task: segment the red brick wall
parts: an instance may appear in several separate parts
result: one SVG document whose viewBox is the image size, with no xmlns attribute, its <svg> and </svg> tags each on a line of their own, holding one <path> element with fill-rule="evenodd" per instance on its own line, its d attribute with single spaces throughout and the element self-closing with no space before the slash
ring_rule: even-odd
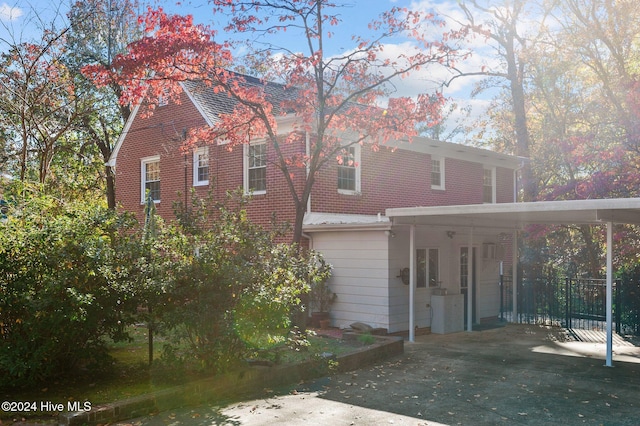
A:
<svg viewBox="0 0 640 426">
<path fill-rule="evenodd" d="M 361 193 L 357 195 L 342 195 L 337 192 L 337 164 L 331 161 L 317 177 L 312 196 L 312 210 L 318 212 L 366 214 L 384 213 L 386 208 L 399 207 L 482 203 L 483 164 L 451 159 L 445 159 L 445 190 L 432 190 L 430 183 L 431 160 L 429 155 L 399 150 L 393 152 L 382 147 L 378 153 L 364 146 L 361 151 Z M 124 209 L 137 213 L 142 221 L 144 208 L 141 204 L 141 158 L 160 154 L 161 160 L 161 202 L 156 205 L 159 213 L 166 218 L 174 218 L 172 202 L 190 191 L 193 183 L 192 154 L 180 151 L 182 130 L 205 125 L 200 113 L 184 95 L 180 107 L 172 104 L 157 109 L 151 117 L 141 118 L 141 110 L 118 154 L 116 173 L 116 192 L 118 201 Z M 276 212 L 278 220 L 292 222 L 295 216 L 294 203 L 281 171 L 273 164 L 276 160 L 274 149 L 268 146 L 267 194 L 255 195 L 249 205 L 248 211 L 251 219 L 266 225 L 270 223 L 272 213 Z M 213 144 L 209 146 L 210 168 L 210 185 L 196 188 L 197 194 L 204 197 L 211 190 L 217 200 L 224 200 L 226 191 L 243 186 L 243 148 Z M 497 202 L 511 202 L 513 198 L 513 171 L 497 168 Z M 304 144 L 285 144 L 281 146 L 286 153 L 304 152 Z M 305 171 L 298 168 L 295 181 L 300 189 Z"/>
<path fill-rule="evenodd" d="M 143 119 L 141 109 L 118 154 L 116 170 L 116 197 L 123 209 L 135 212 L 142 221 L 144 208 L 141 202 L 141 158 L 160 155 L 161 200 L 156 205 L 158 213 L 166 218 L 174 218 L 173 202 L 178 199 L 184 200 L 184 195 L 190 193 L 193 183 L 193 156 L 191 152 L 185 154 L 181 149 L 182 130 L 205 125 L 205 121 L 187 97 L 183 96 L 180 107 L 173 105 L 157 108 L 152 116 Z M 243 146 L 231 147 L 214 143 L 209 145 L 210 173 L 209 185 L 196 187 L 197 196 L 205 197 L 211 191 L 216 200 L 225 200 L 227 191 L 241 188 L 243 184 Z M 274 211 L 278 220 L 292 222 L 295 216 L 294 205 L 283 175 L 273 164 L 276 159 L 274 150 L 267 148 L 268 161 L 267 176 L 267 194 L 255 195 L 249 205 L 249 218 L 263 224 L 269 224 Z M 283 144 L 282 149 L 286 153 L 304 149 L 304 145 Z"/>
<path fill-rule="evenodd" d="M 497 168 L 496 173 L 496 203 L 505 203 L 514 202 L 514 171 L 509 169 L 501 168 Z"/>
<path fill-rule="evenodd" d="M 183 129 L 204 125 L 204 121 L 193 105 L 185 98 L 182 105 L 179 109 L 168 106 L 157 108 L 153 115 L 148 118 L 140 117 L 145 111 L 141 108 L 126 137 L 118 153 L 116 168 L 116 194 L 117 200 L 124 209 L 137 213 L 141 220 L 144 207 L 141 203 L 141 158 L 157 155 L 161 155 L 161 168 L 160 172 L 161 186 L 161 202 L 156 204 L 158 211 L 164 218 L 173 214 L 172 199 L 178 191 L 184 192 L 185 182 L 185 154 L 180 151 L 180 146 Z M 192 185 L 192 173 L 190 166 L 192 159 L 191 155 L 187 154 L 187 183 Z"/>
<path fill-rule="evenodd" d="M 312 196 L 312 210 L 318 212 L 335 212 L 359 214 L 371 214 L 384 213 L 386 208 L 403 207 L 452 205 L 482 203 L 483 185 L 483 164 L 448 158 L 445 161 L 445 190 L 432 189 L 430 180 L 431 174 L 431 155 L 401 150 L 392 151 L 384 148 L 377 153 L 366 147 L 361 149 L 361 193 L 357 195 L 345 195 L 337 193 L 337 165 L 330 164 L 318 178 Z M 497 168 L 496 173 L 498 202 L 511 202 L 513 198 L 512 170 Z"/>
</svg>

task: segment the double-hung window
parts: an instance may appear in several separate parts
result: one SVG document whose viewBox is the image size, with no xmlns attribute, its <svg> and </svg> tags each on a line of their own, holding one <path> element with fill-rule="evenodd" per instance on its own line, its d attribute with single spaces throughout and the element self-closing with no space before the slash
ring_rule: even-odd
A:
<svg viewBox="0 0 640 426">
<path fill-rule="evenodd" d="M 495 183 L 495 168 L 483 168 L 483 203 L 495 203 L 496 198 Z"/>
<path fill-rule="evenodd" d="M 194 151 L 193 156 L 193 185 L 196 186 L 209 185 L 209 163 L 208 146 L 203 146 Z"/>
<path fill-rule="evenodd" d="M 443 190 L 445 188 L 444 173 L 444 159 L 438 158 L 432 158 L 431 165 L 431 189 Z"/>
<path fill-rule="evenodd" d="M 340 154 L 340 160 L 338 164 L 337 188 L 339 193 L 346 194 L 356 194 L 360 193 L 360 180 L 361 170 L 359 166 L 360 160 L 360 145 L 353 145 L 344 148 Z"/>
<path fill-rule="evenodd" d="M 246 145 L 244 145 L 244 183 L 245 193 L 262 194 L 266 194 L 266 180 L 267 156 L 266 143 L 263 142 Z"/>
<path fill-rule="evenodd" d="M 145 204 L 147 197 L 147 193 L 155 203 L 160 201 L 160 156 L 142 158 L 141 163 L 141 203 Z"/>
<path fill-rule="evenodd" d="M 166 88 L 162 90 L 161 95 L 160 93 L 157 100 L 158 104 L 158 107 L 163 107 L 168 105 L 169 101 L 169 92 L 167 88 Z"/>
</svg>

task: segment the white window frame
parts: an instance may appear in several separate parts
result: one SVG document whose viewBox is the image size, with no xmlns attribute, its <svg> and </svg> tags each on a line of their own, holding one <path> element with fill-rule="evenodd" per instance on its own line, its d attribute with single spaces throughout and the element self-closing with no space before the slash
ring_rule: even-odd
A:
<svg viewBox="0 0 640 426">
<path fill-rule="evenodd" d="M 441 283 L 440 277 L 441 273 L 441 255 L 439 247 L 418 247 L 415 252 L 416 260 L 416 288 L 424 288 L 426 289 L 439 287 Z M 425 261 L 426 261 L 424 273 L 424 282 L 422 283 L 419 282 L 419 271 L 420 265 L 418 261 L 418 251 L 424 250 L 425 254 Z M 430 281 L 431 270 L 430 265 L 430 258 L 432 250 L 436 252 L 437 258 L 435 283 Z"/>
<path fill-rule="evenodd" d="M 342 189 L 338 188 L 337 190 L 339 194 L 350 195 L 359 195 L 361 192 L 361 146 L 358 144 L 352 144 L 354 145 L 344 146 L 345 149 L 354 148 L 354 166 L 343 165 L 338 164 L 338 169 L 341 167 L 350 167 L 355 169 L 355 190 L 347 189 Z M 335 184 L 338 185 L 338 179 Z"/>
<path fill-rule="evenodd" d="M 146 204 L 146 193 L 147 175 L 146 177 L 147 171 L 147 164 L 154 163 L 158 163 L 158 167 L 160 167 L 160 155 L 155 155 L 157 156 L 153 156 L 142 158 L 141 159 L 141 204 Z M 157 199 L 154 199 L 154 203 L 160 203 L 161 198 Z M 161 178 L 157 180 L 161 183 Z M 160 197 L 162 193 L 160 190 Z"/>
<path fill-rule="evenodd" d="M 256 195 L 266 194 L 266 182 L 265 185 L 265 190 L 251 190 L 249 183 L 249 172 L 250 168 L 249 163 L 249 153 L 250 147 L 260 145 L 265 145 L 266 148 L 266 142 L 261 141 L 243 145 L 243 183 L 244 193 L 247 195 L 251 194 Z M 265 165 L 260 167 L 266 169 L 267 165 L 267 161 L 265 161 Z M 266 176 L 266 170 L 265 173 Z"/>
<path fill-rule="evenodd" d="M 157 98 L 158 106 L 159 107 L 163 107 L 168 105 L 169 103 L 169 96 L 168 89 L 164 89 L 160 95 L 158 95 L 158 100 Z"/>
<path fill-rule="evenodd" d="M 433 173 L 433 163 L 437 162 L 439 165 L 440 181 L 440 185 L 434 185 L 433 182 L 432 175 L 430 175 L 431 188 L 435 190 L 445 190 L 445 159 L 441 157 L 431 157 L 431 173 Z"/>
<path fill-rule="evenodd" d="M 483 187 L 482 195 L 483 203 L 489 204 L 496 203 L 496 167 L 483 167 L 482 189 Z M 485 188 L 487 187 L 485 178 L 487 172 L 491 172 L 491 201 L 485 200 Z"/>
<path fill-rule="evenodd" d="M 210 169 L 209 158 L 209 146 L 204 146 L 196 149 L 193 153 L 193 186 L 203 186 L 209 184 Z M 207 174 L 207 179 L 203 180 L 199 180 L 199 170 L 201 166 L 200 163 L 201 156 L 205 156 L 206 160 Z"/>
</svg>

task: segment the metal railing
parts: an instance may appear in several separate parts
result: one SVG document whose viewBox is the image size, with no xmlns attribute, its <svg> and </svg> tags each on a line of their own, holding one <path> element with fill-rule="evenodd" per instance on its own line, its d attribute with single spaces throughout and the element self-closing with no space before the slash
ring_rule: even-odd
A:
<svg viewBox="0 0 640 426">
<path fill-rule="evenodd" d="M 606 331 L 606 281 L 601 279 L 568 278 L 541 278 L 522 280 L 517 286 L 517 318 L 513 318 L 513 282 L 511 276 L 503 276 L 500 281 L 501 297 L 500 318 L 505 321 L 524 323 L 553 325 L 568 328 Z M 616 333 L 640 335 L 640 283 L 616 280 L 613 284 L 613 319 Z"/>
</svg>

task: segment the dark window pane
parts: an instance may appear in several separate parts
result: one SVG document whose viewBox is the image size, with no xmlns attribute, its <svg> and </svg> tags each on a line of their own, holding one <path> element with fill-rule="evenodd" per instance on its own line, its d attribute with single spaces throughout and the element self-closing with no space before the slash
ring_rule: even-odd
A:
<svg viewBox="0 0 640 426">
<path fill-rule="evenodd" d="M 151 197 L 154 201 L 160 200 L 160 181 L 153 181 L 151 182 L 147 182 L 145 186 L 145 188 L 147 192 Z"/>
<path fill-rule="evenodd" d="M 254 191 L 262 191 L 266 190 L 266 166 L 261 168 L 254 168 L 249 170 L 249 188 Z"/>
<path fill-rule="evenodd" d="M 417 266 L 416 275 L 416 287 L 421 288 L 426 287 L 427 267 L 426 250 L 424 249 L 416 249 L 416 268 Z"/>
<path fill-rule="evenodd" d="M 356 172 L 355 168 L 350 167 L 346 167 L 340 166 L 338 170 L 338 189 L 356 191 Z"/>
</svg>

